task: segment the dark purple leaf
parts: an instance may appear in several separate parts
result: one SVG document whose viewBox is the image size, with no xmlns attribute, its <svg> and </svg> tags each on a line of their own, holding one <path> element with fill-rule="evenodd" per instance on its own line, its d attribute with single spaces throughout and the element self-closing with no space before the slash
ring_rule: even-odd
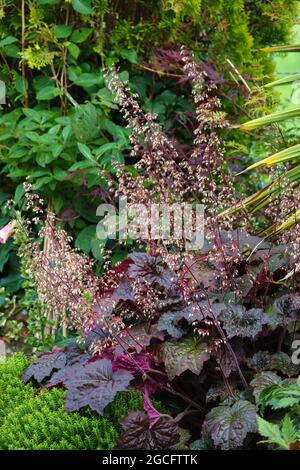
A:
<svg viewBox="0 0 300 470">
<path fill-rule="evenodd" d="M 249 337 L 253 338 L 262 331 L 264 325 L 270 325 L 272 321 L 271 317 L 266 314 L 262 309 L 254 308 L 246 310 L 244 306 L 240 305 L 231 305 L 227 311 L 222 313 L 219 318 L 223 321 L 224 327 L 229 338 L 236 336 L 245 337 Z"/>
<path fill-rule="evenodd" d="M 73 361 L 83 355 L 83 351 L 75 341 L 70 343 L 65 347 L 66 360 L 67 364 Z"/>
<path fill-rule="evenodd" d="M 212 384 L 208 391 L 206 395 L 206 402 L 208 403 L 214 401 L 219 400 L 222 402 L 226 400 L 232 400 L 232 398 L 229 393 L 229 391 L 223 383 L 214 383 L 216 384 Z M 237 393 L 238 394 L 236 389 L 232 389 L 237 397 Z"/>
<path fill-rule="evenodd" d="M 114 309 L 116 303 L 113 299 L 110 293 L 107 293 L 106 295 L 102 297 L 98 297 L 95 304 L 93 308 L 93 312 L 95 316 L 96 320 L 103 319 L 101 318 L 110 316 Z"/>
<path fill-rule="evenodd" d="M 300 370 L 300 366 L 293 363 L 291 357 L 287 354 L 283 352 L 278 352 L 271 357 L 271 369 L 280 371 L 283 375 L 290 377 L 294 376 L 299 375 Z"/>
<path fill-rule="evenodd" d="M 88 349 L 92 346 L 95 341 L 100 341 L 105 339 L 107 335 L 108 334 L 106 330 L 104 332 L 104 330 L 99 324 L 95 326 L 95 328 L 87 333 L 85 339 L 85 347 Z"/>
<path fill-rule="evenodd" d="M 50 388 L 55 386 L 62 385 L 66 383 L 67 377 L 73 374 L 76 367 L 80 367 L 82 365 L 86 364 L 90 357 L 89 354 L 85 353 L 77 356 L 73 358 L 73 359 L 66 363 L 65 367 L 56 372 L 54 372 L 46 386 L 46 388 Z"/>
<path fill-rule="evenodd" d="M 118 371 L 114 373 L 112 369 L 112 362 L 106 359 L 101 360 L 85 365 L 81 365 L 73 369 L 71 374 L 66 377 L 65 384 L 68 389 L 65 407 L 66 411 L 76 411 L 87 406 L 102 415 L 104 409 L 114 398 L 118 391 L 126 391 L 133 377 L 128 371 Z"/>
<path fill-rule="evenodd" d="M 179 435 L 177 425 L 172 418 L 163 416 L 152 425 L 146 413 L 138 411 L 136 412 L 130 412 L 121 424 L 124 430 L 117 442 L 117 448 L 124 450 L 154 450 L 169 449 L 175 445 L 176 445 L 179 440 Z"/>
<path fill-rule="evenodd" d="M 31 378 L 35 379 L 40 384 L 45 378 L 49 377 L 54 370 L 58 370 L 64 367 L 67 361 L 67 354 L 63 351 L 59 351 L 55 350 L 51 352 L 39 354 L 37 359 L 32 362 L 25 370 L 21 378 L 24 383 L 27 383 Z"/>
<path fill-rule="evenodd" d="M 134 354 L 134 356 L 124 353 L 117 357 L 113 362 L 113 371 L 126 370 L 135 376 L 131 384 L 134 389 L 139 390 L 150 395 L 152 394 L 166 382 L 166 377 L 163 372 L 154 368 L 156 367 L 151 365 L 152 359 L 149 353 L 144 353 Z"/>
<path fill-rule="evenodd" d="M 223 450 L 228 450 L 241 447 L 246 437 L 249 432 L 253 433 L 257 431 L 256 416 L 256 409 L 254 405 L 247 401 L 243 400 L 239 400 L 231 406 L 225 405 L 221 405 L 211 410 L 206 416 L 202 430 L 202 435 L 206 440 L 210 438 L 213 440 L 215 445 Z"/>
<path fill-rule="evenodd" d="M 184 331 L 179 325 L 178 327 L 178 323 L 181 318 L 178 317 L 178 312 L 174 311 L 170 311 L 165 313 L 160 317 L 160 318 L 158 322 L 158 329 L 161 331 L 166 331 L 172 338 L 179 339 L 183 336 L 184 332 Z"/>
<path fill-rule="evenodd" d="M 249 367 L 257 372 L 261 372 L 267 370 L 271 368 L 272 361 L 272 357 L 268 351 L 258 351 L 258 352 L 254 354 L 252 358 L 248 358 L 247 360 L 247 364 Z"/>
<path fill-rule="evenodd" d="M 123 370 L 127 370 L 129 372 L 134 375 L 139 374 L 148 373 L 151 368 L 151 356 L 145 353 L 135 354 L 132 356 L 124 353 L 117 357 L 113 362 L 113 371 Z"/>
<path fill-rule="evenodd" d="M 171 336 L 176 339 L 179 339 L 184 334 L 184 330 L 177 324 L 184 319 L 190 324 L 195 321 L 202 321 L 205 317 L 206 310 L 199 308 L 198 304 L 193 303 L 179 310 L 172 310 L 164 313 L 160 318 L 158 322 L 158 329 L 161 331 L 165 331 Z"/>
<path fill-rule="evenodd" d="M 222 371 L 222 372 L 227 378 L 229 377 L 231 373 L 236 371 L 236 364 L 232 356 L 226 348 L 225 350 L 221 351 L 221 353 L 219 359 L 220 367 Z"/>
<path fill-rule="evenodd" d="M 284 326 L 292 322 L 296 321 L 297 317 L 297 313 L 300 309 L 300 295 L 294 295 L 286 294 L 275 300 L 274 304 L 274 308 L 276 313 L 274 320 L 279 324 Z"/>
<path fill-rule="evenodd" d="M 180 339 L 184 332 L 184 331 L 178 324 L 182 319 L 186 320 L 188 324 L 190 324 L 196 321 L 201 321 L 207 317 L 212 317 L 212 313 L 217 318 L 223 310 L 227 309 L 226 308 L 225 304 L 211 301 L 210 305 L 205 301 L 201 301 L 199 302 L 193 302 L 179 310 L 171 310 L 164 313 L 160 318 L 158 322 L 158 329 L 161 331 L 165 331 L 171 336 L 176 339 Z"/>
<path fill-rule="evenodd" d="M 262 238 L 255 236 L 249 234 L 244 231 L 239 229 L 240 230 L 234 230 L 231 232 L 227 232 L 224 230 L 221 231 L 221 237 L 222 243 L 227 244 L 231 244 L 232 242 L 236 243 L 240 250 L 242 251 L 245 249 L 251 250 L 251 251 L 257 247 L 258 250 L 268 249 L 270 247 L 269 243 Z"/>
<path fill-rule="evenodd" d="M 90 193 L 90 196 L 92 200 L 99 198 L 104 202 L 110 204 L 112 204 L 112 197 L 108 190 L 105 188 L 99 185 L 100 186 L 96 186 Z"/>
<path fill-rule="evenodd" d="M 250 383 L 250 384 L 253 388 L 253 394 L 257 405 L 259 404 L 259 400 L 260 394 L 264 389 L 272 385 L 276 384 L 280 384 L 282 381 L 281 377 L 280 377 L 275 373 L 271 371 L 264 371 L 255 375 L 253 379 Z"/>
<path fill-rule="evenodd" d="M 59 217 L 61 220 L 68 221 L 73 221 L 81 216 L 71 208 L 65 208 L 59 213 Z"/>
<path fill-rule="evenodd" d="M 224 80 L 224 74 L 217 71 L 210 63 L 203 61 L 201 62 L 201 66 L 203 70 L 212 82 L 213 81 L 216 85 L 220 85 L 223 84 Z"/>
<path fill-rule="evenodd" d="M 183 74 L 181 63 L 181 57 L 180 50 L 172 49 L 166 49 L 160 48 L 155 51 L 155 56 L 152 58 L 151 65 L 158 70 L 162 70 L 166 72 L 177 72 L 177 74 L 179 70 Z M 188 78 L 186 76 L 186 81 Z"/>
<path fill-rule="evenodd" d="M 132 283 L 130 281 L 124 280 L 123 279 L 119 285 L 112 295 L 112 299 L 117 303 L 121 301 L 127 302 L 126 301 L 134 302 L 135 300 L 135 296 L 134 291 L 132 287 Z"/>
<path fill-rule="evenodd" d="M 111 363 L 114 359 L 114 351 L 112 347 L 111 347 L 104 350 L 100 353 L 101 352 L 98 352 L 92 356 L 89 356 L 89 358 L 86 363 L 86 365 L 102 359 L 107 359 L 111 361 Z"/>
<path fill-rule="evenodd" d="M 271 282 L 270 278 L 270 274 L 269 271 L 265 265 L 264 265 L 256 276 L 254 280 L 253 284 L 249 291 L 247 292 L 246 297 L 247 297 L 253 301 L 257 297 L 258 293 L 262 292 L 265 294 L 267 294 Z"/>
<path fill-rule="evenodd" d="M 139 353 L 145 348 L 149 346 L 152 340 L 156 339 L 162 341 L 165 335 L 161 332 L 157 331 L 157 325 L 152 325 L 149 329 L 144 325 L 136 325 L 131 328 L 125 330 L 119 335 L 119 339 L 123 346 L 117 346 L 115 350 L 117 356 L 123 353 L 125 348 L 126 352 L 130 350 L 138 352 Z"/>
<path fill-rule="evenodd" d="M 202 339 L 200 339 L 190 334 L 179 341 L 166 341 L 160 344 L 157 349 L 159 359 L 164 363 L 166 371 L 170 380 L 173 380 L 176 376 L 180 376 L 184 371 L 189 370 L 196 375 L 199 375 L 203 368 L 205 362 L 210 358 L 210 354 L 207 351 L 207 343 Z"/>
<path fill-rule="evenodd" d="M 171 269 L 165 268 L 162 264 L 161 258 L 148 255 L 147 253 L 134 253 L 128 257 L 134 263 L 129 266 L 128 273 L 130 277 L 135 278 L 142 278 L 147 282 L 154 285 L 157 284 L 161 287 L 168 289 L 172 288 L 176 282 L 176 275 Z"/>
<path fill-rule="evenodd" d="M 193 283 L 196 282 L 198 286 L 202 286 L 206 288 L 211 288 L 211 289 L 216 287 L 216 275 L 215 270 L 208 262 L 208 261 L 203 259 L 203 256 L 197 255 L 190 259 L 186 263 L 187 269 L 184 275 L 185 279 L 189 279 L 193 281 Z"/>
</svg>

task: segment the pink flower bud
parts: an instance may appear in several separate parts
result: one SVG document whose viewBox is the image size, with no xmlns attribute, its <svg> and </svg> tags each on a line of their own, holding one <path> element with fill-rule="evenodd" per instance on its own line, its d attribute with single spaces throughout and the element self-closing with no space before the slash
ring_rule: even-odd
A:
<svg viewBox="0 0 300 470">
<path fill-rule="evenodd" d="M 0 244 L 4 244 L 10 238 L 14 231 L 15 223 L 14 221 L 13 221 L 4 226 L 0 231 Z"/>
</svg>

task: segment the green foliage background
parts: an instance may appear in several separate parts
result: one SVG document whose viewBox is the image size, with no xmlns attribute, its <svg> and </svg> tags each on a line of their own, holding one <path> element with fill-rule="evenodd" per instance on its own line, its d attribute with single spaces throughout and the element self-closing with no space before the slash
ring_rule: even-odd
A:
<svg viewBox="0 0 300 470">
<path fill-rule="evenodd" d="M 229 58 L 239 70 L 259 82 L 272 72 L 273 66 L 269 57 L 258 51 L 258 47 L 287 42 L 295 15 L 297 0 L 276 0 L 272 2 L 241 0 L 182 0 L 118 1 L 100 0 L 36 0 L 31 2 L 0 0 L 0 51 L 1 63 L 0 78 L 7 83 L 8 105 L 2 108 L 0 123 L 0 159 L 3 187 L 15 195 L 17 204 L 22 200 L 22 189 L 19 185 L 28 175 L 46 199 L 50 199 L 56 213 L 65 208 L 75 211 L 64 216 L 69 225 L 74 225 L 76 234 L 95 222 L 95 207 L 99 199 L 94 191 L 95 205 L 85 202 L 94 189 L 106 184 L 98 177 L 98 169 L 91 160 L 96 160 L 102 166 L 110 169 L 112 156 L 122 162 L 128 149 L 127 132 L 120 121 L 112 98 L 105 85 L 102 67 L 118 62 L 148 110 L 159 113 L 160 119 L 167 128 L 171 117 L 190 110 L 188 91 L 179 89 L 177 83 L 159 76 L 155 78 L 142 67 L 145 62 L 151 65 L 158 48 L 173 49 L 184 43 L 201 58 L 211 63 L 223 73 Z M 77 242 L 86 252 L 91 250 L 90 242 L 95 234 L 90 227 Z"/>
<path fill-rule="evenodd" d="M 24 1 L 0 0 L 0 77 L 7 85 L 7 104 L 0 107 L 0 229 L 9 219 L 9 212 L 4 209 L 5 201 L 12 197 L 21 209 L 24 204 L 23 182 L 27 177 L 74 237 L 76 246 L 99 261 L 96 268 L 101 273 L 102 259 L 101 246 L 96 239 L 96 208 L 103 199 L 107 186 L 106 181 L 99 176 L 99 168 L 114 172 L 113 159 L 126 164 L 129 150 L 128 133 L 105 82 L 103 67 L 116 63 L 121 67 L 123 78 L 128 78 L 132 89 L 139 94 L 144 110 L 159 114 L 159 121 L 169 133 L 172 128 L 187 143 L 192 139 L 192 131 L 186 131 L 187 113 L 192 113 L 190 89 L 169 76 L 152 72 L 159 49 L 174 50 L 184 44 L 195 53 L 198 60 L 204 60 L 225 76 L 220 91 L 224 109 L 237 121 L 242 116 L 245 98 L 238 83 L 233 80 L 227 59 L 231 60 L 238 69 L 254 86 L 269 80 L 274 68 L 271 58 L 259 51 L 259 47 L 288 42 L 292 25 L 296 18 L 297 0 L 234 0 L 92 0 L 40 0 Z M 0 248 L 0 285 L 11 295 L 18 294 L 22 283 L 19 272 L 19 261 L 10 243 Z M 259 151 L 259 146 L 253 146 L 250 138 L 232 133 L 228 145 L 228 156 L 238 153 L 245 154 L 251 159 L 253 152 Z M 126 250 L 110 246 L 114 253 L 113 263 L 125 258 Z M 254 185 L 247 178 L 238 190 Z M 3 299 L 0 309 L 8 308 Z M 266 94 L 259 101 L 265 105 Z"/>
</svg>

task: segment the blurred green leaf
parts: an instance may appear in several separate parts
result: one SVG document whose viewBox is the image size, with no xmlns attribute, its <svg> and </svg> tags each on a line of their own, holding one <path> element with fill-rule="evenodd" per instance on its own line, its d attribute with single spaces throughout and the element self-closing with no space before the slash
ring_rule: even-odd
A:
<svg viewBox="0 0 300 470">
<path fill-rule="evenodd" d="M 41 101 L 44 100 L 51 100 L 55 98 L 59 95 L 61 94 L 61 90 L 58 88 L 52 86 L 48 86 L 48 87 L 43 88 L 37 93 L 36 98 Z"/>
<path fill-rule="evenodd" d="M 91 243 L 94 238 L 95 240 L 96 232 L 96 227 L 95 225 L 91 225 L 86 227 L 78 234 L 78 235 L 75 241 L 75 246 L 81 250 L 86 254 L 88 254 L 91 250 Z"/>
<path fill-rule="evenodd" d="M 53 29 L 53 32 L 56 38 L 60 39 L 61 38 L 65 38 L 69 37 L 72 32 L 72 30 L 71 26 L 64 24 L 58 24 L 60 25 L 56 25 Z"/>
<path fill-rule="evenodd" d="M 92 11 L 91 2 L 88 0 L 73 0 L 72 3 L 73 8 L 78 12 L 82 14 L 88 15 L 92 13 Z"/>
</svg>

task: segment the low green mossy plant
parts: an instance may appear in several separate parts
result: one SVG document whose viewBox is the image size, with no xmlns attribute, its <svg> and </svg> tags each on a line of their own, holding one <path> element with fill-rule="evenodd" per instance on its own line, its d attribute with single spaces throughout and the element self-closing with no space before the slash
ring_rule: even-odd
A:
<svg viewBox="0 0 300 470">
<path fill-rule="evenodd" d="M 15 450 L 81 450 L 112 449 L 118 436 L 117 432 L 113 425 L 105 418 L 99 419 L 91 412 L 85 412 L 84 415 L 77 413 L 66 413 L 64 410 L 64 398 L 66 391 L 62 389 L 54 389 L 43 392 L 37 396 L 18 406 L 6 416 L 0 429 L 0 445 L 2 449 Z"/>
<path fill-rule="evenodd" d="M 67 391 L 62 388 L 55 388 L 45 391 L 40 391 L 31 385 L 24 385 L 19 377 L 29 363 L 24 354 L 19 353 L 0 364 L 0 449 L 5 450 L 109 450 L 115 447 L 117 439 L 121 432 L 120 423 L 130 410 L 143 410 L 142 393 L 131 391 L 118 394 L 113 402 L 109 405 L 100 419 L 97 414 L 86 408 L 81 412 L 67 413 L 64 409 L 64 401 Z"/>
<path fill-rule="evenodd" d="M 23 353 L 18 353 L 1 363 L 0 364 L 0 423 L 2 423 L 4 418 L 20 404 L 26 402 L 34 397 L 35 391 L 34 387 L 30 384 L 24 385 L 20 378 L 23 371 L 29 364 L 30 362 Z"/>
</svg>

